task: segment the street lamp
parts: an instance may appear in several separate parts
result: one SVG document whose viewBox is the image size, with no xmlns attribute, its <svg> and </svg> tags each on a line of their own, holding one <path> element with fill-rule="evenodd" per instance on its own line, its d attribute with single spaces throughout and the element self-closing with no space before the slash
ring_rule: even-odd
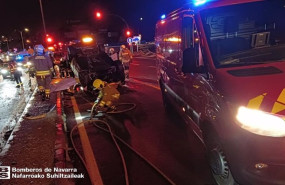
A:
<svg viewBox="0 0 285 185">
<path fill-rule="evenodd" d="M 25 49 L 23 35 L 23 30 L 19 31 L 20 33 L 22 42 L 22 46 L 23 50 Z M 25 33 L 26 32 L 29 32 L 29 29 L 28 28 L 24 28 Z"/>
<path fill-rule="evenodd" d="M 140 17 L 139 21 L 140 20 L 138 31 L 138 33 L 139 35 L 141 31 L 142 33 L 142 29 L 143 17 Z"/>
</svg>

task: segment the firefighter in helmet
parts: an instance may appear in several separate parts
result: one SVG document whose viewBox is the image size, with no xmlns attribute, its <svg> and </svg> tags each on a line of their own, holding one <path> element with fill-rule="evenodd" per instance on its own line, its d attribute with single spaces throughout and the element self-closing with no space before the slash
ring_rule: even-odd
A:
<svg viewBox="0 0 285 185">
<path fill-rule="evenodd" d="M 36 77 L 38 85 L 39 90 L 43 96 L 43 100 L 51 98 L 50 97 L 50 85 L 52 77 L 53 69 L 53 64 L 51 59 L 49 56 L 45 55 L 45 50 L 43 46 L 41 45 L 36 45 L 34 49 L 35 53 L 35 55 L 31 57 L 30 56 L 30 60 L 33 65 L 36 72 Z"/>
<path fill-rule="evenodd" d="M 108 83 L 99 79 L 96 79 L 93 83 L 94 88 L 97 90 L 99 90 L 99 94 L 92 108 L 92 112 L 93 116 L 99 111 L 105 112 L 108 110 L 113 108 L 113 106 L 118 100 L 120 96 L 120 94 L 118 90 L 117 89 L 118 84 L 114 83 Z"/>
<path fill-rule="evenodd" d="M 119 54 L 119 58 L 121 61 L 124 67 L 125 76 L 128 80 L 129 76 L 129 72 L 130 62 L 131 62 L 133 57 L 131 52 L 128 48 L 127 49 L 125 45 L 121 45 Z"/>
</svg>

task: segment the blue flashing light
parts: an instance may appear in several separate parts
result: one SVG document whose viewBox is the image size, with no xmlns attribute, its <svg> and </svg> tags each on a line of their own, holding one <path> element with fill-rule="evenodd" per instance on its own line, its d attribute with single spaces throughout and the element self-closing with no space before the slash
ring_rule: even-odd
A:
<svg viewBox="0 0 285 185">
<path fill-rule="evenodd" d="M 162 20 L 166 18 L 166 15 L 164 14 L 160 16 L 162 17 L 161 18 Z"/>
<path fill-rule="evenodd" d="M 194 4 L 195 6 L 199 6 L 204 4 L 208 1 L 206 0 L 194 0 Z"/>
<path fill-rule="evenodd" d="M 17 57 L 16 55 L 16 60 L 22 60 L 23 58 L 23 57 L 18 55 Z"/>
</svg>

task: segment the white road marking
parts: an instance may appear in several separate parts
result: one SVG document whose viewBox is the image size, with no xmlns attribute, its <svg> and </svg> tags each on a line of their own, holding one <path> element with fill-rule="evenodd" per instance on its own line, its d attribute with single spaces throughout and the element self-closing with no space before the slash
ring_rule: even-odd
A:
<svg viewBox="0 0 285 185">
<path fill-rule="evenodd" d="M 85 128 L 84 124 L 82 124 L 78 126 L 78 129 L 81 142 L 85 160 L 86 166 L 89 173 L 90 179 L 93 185 L 103 185 L 103 181 L 94 155 L 87 132 Z M 78 124 L 82 122 L 83 121 L 75 98 L 71 96 L 71 100 L 72 102 L 75 115 L 75 119 L 77 123 Z"/>
</svg>

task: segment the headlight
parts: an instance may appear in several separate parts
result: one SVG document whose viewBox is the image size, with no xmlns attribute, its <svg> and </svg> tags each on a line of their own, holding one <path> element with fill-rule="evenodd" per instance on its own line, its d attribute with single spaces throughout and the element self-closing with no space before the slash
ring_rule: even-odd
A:
<svg viewBox="0 0 285 185">
<path fill-rule="evenodd" d="M 29 66 L 33 64 L 31 62 L 27 62 L 28 67 Z"/>
<path fill-rule="evenodd" d="M 244 107 L 240 107 L 237 114 L 236 119 L 238 120 L 239 124 L 243 129 L 248 130 L 248 131 L 259 135 L 275 137 L 284 137 L 285 135 L 285 119 L 277 115 L 272 114 L 258 110 L 255 110 Z"/>
<path fill-rule="evenodd" d="M 1 71 L 2 74 L 6 74 L 8 71 L 9 70 L 3 69 Z"/>
</svg>

